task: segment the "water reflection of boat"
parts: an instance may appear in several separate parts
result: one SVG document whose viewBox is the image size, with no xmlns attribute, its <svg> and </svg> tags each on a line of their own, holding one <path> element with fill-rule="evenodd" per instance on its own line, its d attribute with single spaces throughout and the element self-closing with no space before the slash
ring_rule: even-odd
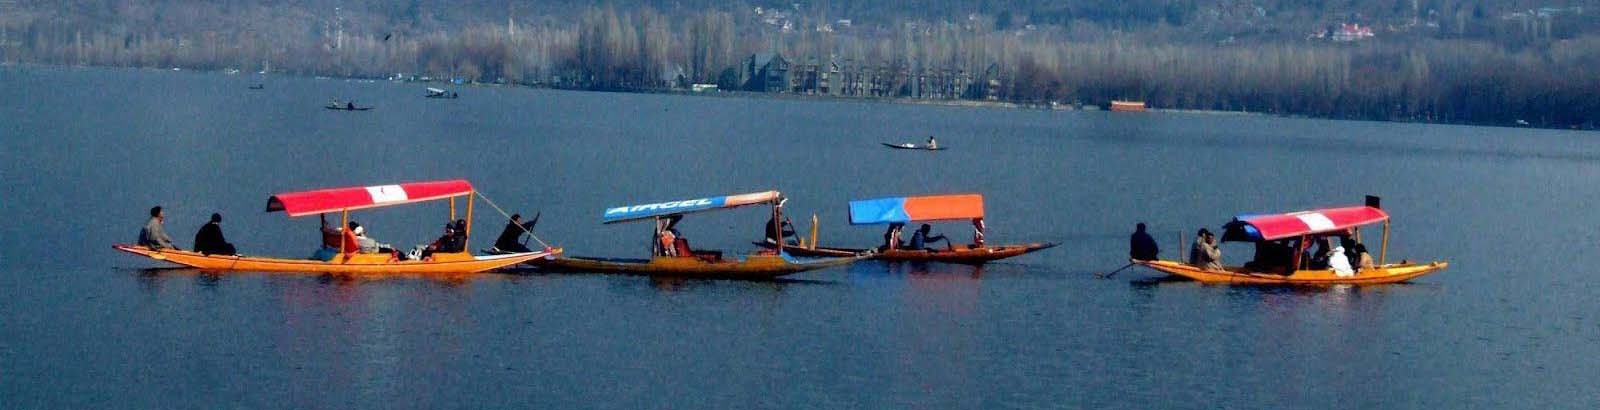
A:
<svg viewBox="0 0 1600 410">
<path fill-rule="evenodd" d="M 781 220 L 781 204 L 785 199 L 776 190 L 748 194 L 714 197 L 610 208 L 603 214 L 603 223 L 607 224 L 650 220 L 654 221 L 651 259 L 576 257 L 562 257 L 533 260 L 534 265 L 547 269 L 564 271 L 658 275 L 726 279 L 770 279 L 804 271 L 846 264 L 861 259 L 856 256 L 813 260 L 799 260 L 785 253 L 781 248 L 773 252 L 725 258 L 720 251 L 695 250 L 689 247 L 687 240 L 676 235 L 675 224 L 686 214 L 698 212 L 729 209 L 752 205 L 771 205 L 774 220 Z"/>
<path fill-rule="evenodd" d="M 358 274 L 441 274 L 478 272 L 509 266 L 561 253 L 559 248 L 544 251 L 484 256 L 475 256 L 466 251 L 434 254 L 424 260 L 401 260 L 396 253 L 358 253 L 354 248 L 355 236 L 345 230 L 337 253 L 329 260 L 295 259 L 232 255 L 209 255 L 196 252 L 172 249 L 153 249 L 136 245 L 113 245 L 114 249 L 165 262 L 207 270 L 222 271 L 298 272 Z M 337 188 L 276 194 L 268 199 L 267 212 L 283 211 L 291 217 L 337 212 L 341 214 L 340 226 L 347 226 L 350 211 L 438 200 L 449 200 L 451 204 L 451 219 L 455 219 L 455 198 L 468 197 L 467 220 L 471 220 L 472 199 L 475 195 L 474 189 L 465 179 L 363 187 Z M 462 247 L 470 236 L 471 226 L 468 221 Z"/>
<path fill-rule="evenodd" d="M 1162 272 L 1208 283 L 1283 285 L 1336 285 L 1341 284 L 1366 285 L 1404 282 L 1448 267 L 1449 263 L 1442 261 L 1423 263 L 1402 262 L 1395 264 L 1386 264 L 1386 252 L 1389 233 L 1389 215 L 1379 207 L 1379 198 L 1368 196 L 1366 205 L 1279 214 L 1240 215 L 1224 227 L 1223 241 L 1256 243 L 1259 255 L 1271 253 L 1262 249 L 1285 247 L 1292 253 L 1283 259 L 1285 266 L 1266 264 L 1255 266 L 1226 267 L 1220 270 L 1209 270 L 1176 261 L 1142 261 L 1137 264 Z M 1312 242 L 1320 239 L 1334 237 L 1359 239 L 1359 226 L 1383 223 L 1382 244 L 1377 262 L 1373 268 L 1361 269 L 1351 276 L 1341 276 L 1329 269 L 1306 269 L 1303 253 L 1309 250 Z"/>
</svg>

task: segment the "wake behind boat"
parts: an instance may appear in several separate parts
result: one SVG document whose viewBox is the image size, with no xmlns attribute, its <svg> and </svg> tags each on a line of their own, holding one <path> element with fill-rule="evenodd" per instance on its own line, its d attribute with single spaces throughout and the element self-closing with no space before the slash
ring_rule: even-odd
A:
<svg viewBox="0 0 1600 410">
<path fill-rule="evenodd" d="M 471 232 L 472 199 L 477 195 L 475 189 L 464 179 L 362 187 L 338 188 L 276 194 L 268 199 L 267 212 L 285 212 L 290 218 L 336 212 L 341 214 L 341 227 L 349 226 L 349 213 L 353 210 L 390 206 L 437 200 L 448 200 L 451 204 L 451 219 L 455 218 L 455 198 L 465 196 L 468 200 L 465 229 L 460 236 L 461 250 L 440 249 L 421 258 L 408 259 L 396 251 L 367 253 L 359 252 L 356 235 L 349 228 L 338 231 L 339 247 L 327 249 L 328 259 L 298 259 L 229 255 L 209 255 L 197 252 L 172 249 L 154 249 L 145 246 L 117 244 L 114 249 L 160 261 L 204 270 L 362 274 L 436 274 L 481 272 L 560 254 L 561 248 L 553 248 L 542 251 L 483 256 L 475 256 L 466 251 L 466 244 Z"/>
</svg>

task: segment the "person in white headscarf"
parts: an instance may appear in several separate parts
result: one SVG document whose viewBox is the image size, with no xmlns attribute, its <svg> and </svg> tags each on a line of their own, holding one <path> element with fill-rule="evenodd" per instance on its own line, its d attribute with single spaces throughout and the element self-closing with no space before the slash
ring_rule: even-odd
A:
<svg viewBox="0 0 1600 410">
<path fill-rule="evenodd" d="M 1330 251 L 1327 257 L 1329 269 L 1333 271 L 1336 276 L 1341 277 L 1350 277 L 1356 275 L 1350 264 L 1349 260 L 1345 255 L 1343 246 L 1337 246 Z"/>
</svg>

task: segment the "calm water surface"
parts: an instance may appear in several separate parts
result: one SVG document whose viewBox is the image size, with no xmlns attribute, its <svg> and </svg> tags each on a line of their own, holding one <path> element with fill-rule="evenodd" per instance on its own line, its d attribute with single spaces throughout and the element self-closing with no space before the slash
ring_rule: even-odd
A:
<svg viewBox="0 0 1600 410">
<path fill-rule="evenodd" d="M 0 67 L 0 180 L 4 180 L 0 254 L 0 407 L 23 409 L 130 408 L 1262 408 L 1600 408 L 1599 216 L 1600 146 L 1592 133 L 1212 115 L 1079 113 L 462 87 L 460 100 L 427 100 L 418 85 L 128 70 Z M 824 242 L 865 246 L 879 236 L 878 228 L 846 225 L 849 198 L 972 191 L 986 194 L 991 242 L 1058 241 L 1063 247 L 982 267 L 869 263 L 801 274 L 780 283 L 669 281 L 610 275 L 489 274 L 446 280 L 407 278 L 363 280 L 326 276 L 153 270 L 154 264 L 112 251 L 109 244 L 133 241 L 150 205 L 168 207 L 168 228 L 184 247 L 209 214 L 221 211 L 228 238 L 250 254 L 303 256 L 316 245 L 316 220 L 260 212 L 271 192 L 441 178 L 466 178 L 511 212 L 543 213 L 540 236 L 581 255 L 640 256 L 647 245 L 647 225 L 599 225 L 603 207 L 767 189 L 783 190 L 801 228 L 817 213 Z M 1092 275 L 1122 265 L 1133 222 L 1147 221 L 1172 256 L 1179 232 L 1218 226 L 1234 214 L 1360 203 L 1363 194 L 1381 195 L 1395 219 L 1391 259 L 1450 260 L 1452 268 L 1406 285 L 1352 289 L 1247 288 L 1164 281 L 1150 271 L 1127 271 L 1107 281 Z M 375 238 L 404 245 L 428 242 L 448 211 L 439 203 L 356 213 Z M 766 215 L 754 208 L 691 218 L 681 227 L 697 246 L 745 251 Z M 936 153 L 884 150 L 877 142 L 922 139 L 929 134 L 953 149 Z M 486 244 L 502 220 L 480 200 L 476 244 Z M 353 98 L 377 109 L 356 113 L 323 110 L 331 98 Z M 1238 263 L 1249 248 L 1225 247 L 1225 260 Z M 952 223 L 939 228 L 964 240 L 968 227 Z"/>
</svg>

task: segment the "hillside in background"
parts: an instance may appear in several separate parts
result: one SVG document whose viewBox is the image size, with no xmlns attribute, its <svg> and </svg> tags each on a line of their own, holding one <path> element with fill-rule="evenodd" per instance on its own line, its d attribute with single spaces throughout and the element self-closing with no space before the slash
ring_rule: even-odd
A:
<svg viewBox="0 0 1600 410">
<path fill-rule="evenodd" d="M 565 1 L 212 1 L 0 0 L 0 61 L 72 65 L 262 70 L 300 74 L 373 77 L 418 76 L 603 90 L 660 90 L 715 83 L 722 89 L 882 98 L 997 100 L 1030 104 L 1102 104 L 1111 99 L 1143 100 L 1159 108 L 1235 110 L 1345 118 L 1508 124 L 1524 121 L 1550 127 L 1594 127 L 1600 103 L 1600 1 L 1243 1 L 1073 0 L 734 2 L 690 0 L 585 2 Z"/>
</svg>

